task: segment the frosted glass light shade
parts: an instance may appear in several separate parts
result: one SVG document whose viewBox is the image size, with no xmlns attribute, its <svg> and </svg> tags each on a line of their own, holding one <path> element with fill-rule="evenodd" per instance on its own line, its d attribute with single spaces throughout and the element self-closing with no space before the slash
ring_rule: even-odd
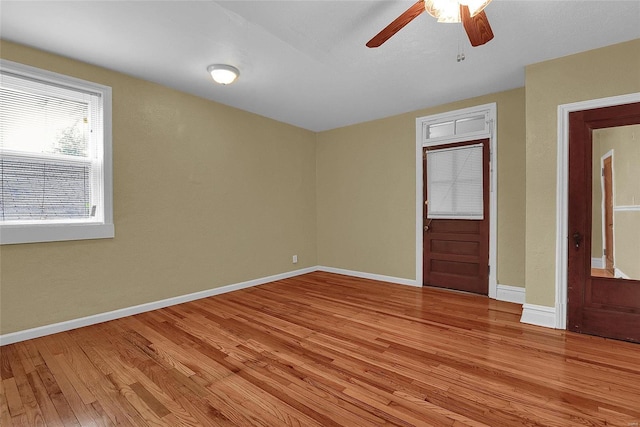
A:
<svg viewBox="0 0 640 427">
<path fill-rule="evenodd" d="M 471 17 L 475 16 L 477 14 L 483 10 L 491 1 L 492 0 L 460 0 L 459 3 L 463 5 L 466 5 L 469 9 Z"/>
<path fill-rule="evenodd" d="M 460 8 L 458 0 L 425 0 L 425 10 L 432 16 L 438 19 L 438 22 L 451 23 L 461 22 L 460 15 Z"/>
<path fill-rule="evenodd" d="M 240 73 L 238 69 L 234 67 L 229 65 L 219 64 L 213 64 L 215 65 L 210 65 L 207 69 L 211 75 L 214 81 L 218 83 L 223 85 L 227 85 L 233 83 L 238 77 Z"/>
<path fill-rule="evenodd" d="M 461 22 L 460 11 L 460 4 L 465 5 L 469 8 L 470 14 L 472 17 L 483 10 L 492 0 L 425 0 L 425 10 L 432 16 L 438 19 L 438 22 L 445 23 L 457 23 Z"/>
</svg>

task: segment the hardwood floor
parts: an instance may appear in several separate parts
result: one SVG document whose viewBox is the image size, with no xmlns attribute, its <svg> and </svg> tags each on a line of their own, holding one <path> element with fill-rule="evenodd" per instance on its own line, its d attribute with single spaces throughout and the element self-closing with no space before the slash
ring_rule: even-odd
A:
<svg viewBox="0 0 640 427">
<path fill-rule="evenodd" d="M 1 347 L 0 425 L 46 425 L 95 426 L 107 425 L 316 426 L 465 426 L 637 426 L 640 421 L 640 345 L 520 324 L 520 306 L 471 295 L 426 288 L 414 288 L 318 272 L 50 336 Z"/>
</svg>

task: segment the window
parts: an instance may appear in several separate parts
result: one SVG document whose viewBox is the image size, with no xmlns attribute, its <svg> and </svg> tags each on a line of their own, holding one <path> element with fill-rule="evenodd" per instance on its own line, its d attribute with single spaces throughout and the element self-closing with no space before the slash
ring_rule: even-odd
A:
<svg viewBox="0 0 640 427">
<path fill-rule="evenodd" d="M 111 166 L 111 88 L 93 83 L 2 60 L 0 64 L 0 243 L 4 244 L 104 238 L 113 237 Z"/>
<path fill-rule="evenodd" d="M 456 118 L 438 119 L 433 120 L 423 123 L 423 141 L 429 145 L 436 143 L 443 143 L 444 141 L 451 140 L 473 139 L 489 131 L 489 121 L 485 112 L 478 112 L 471 115 L 461 115 Z"/>
<path fill-rule="evenodd" d="M 427 213 L 427 218 L 466 219 L 482 220 L 484 216 L 483 181 L 483 144 L 478 144 L 459 147 L 431 150 L 427 151 L 427 192 L 428 196 Z"/>
</svg>

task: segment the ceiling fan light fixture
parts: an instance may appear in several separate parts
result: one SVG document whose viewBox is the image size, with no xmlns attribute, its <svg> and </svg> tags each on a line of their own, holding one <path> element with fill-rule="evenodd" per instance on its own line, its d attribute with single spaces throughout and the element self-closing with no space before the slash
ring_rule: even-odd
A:
<svg viewBox="0 0 640 427">
<path fill-rule="evenodd" d="M 240 73 L 238 69 L 230 65 L 220 64 L 214 64 L 207 67 L 207 71 L 211 74 L 211 76 L 216 83 L 223 85 L 227 85 L 233 83 L 238 77 Z"/>
<path fill-rule="evenodd" d="M 472 17 L 481 12 L 492 0 L 425 0 L 425 9 L 429 14 L 437 19 L 441 23 L 461 23 L 460 10 L 460 5 L 464 5 L 468 7 Z"/>
<path fill-rule="evenodd" d="M 477 47 L 485 44 L 495 38 L 486 15 L 483 10 L 491 0 L 417 0 L 414 4 L 384 28 L 370 40 L 365 45 L 370 48 L 375 48 L 380 46 L 415 18 L 425 11 L 435 18 L 440 22 L 462 22 L 465 31 L 472 46 Z"/>
<path fill-rule="evenodd" d="M 470 16 L 473 17 L 485 9 L 485 7 L 493 0 L 459 0 L 460 5 L 465 5 L 469 8 Z"/>
<path fill-rule="evenodd" d="M 461 23 L 459 2 L 456 0 L 425 0 L 425 9 L 429 14 L 435 18 L 441 23 Z"/>
</svg>

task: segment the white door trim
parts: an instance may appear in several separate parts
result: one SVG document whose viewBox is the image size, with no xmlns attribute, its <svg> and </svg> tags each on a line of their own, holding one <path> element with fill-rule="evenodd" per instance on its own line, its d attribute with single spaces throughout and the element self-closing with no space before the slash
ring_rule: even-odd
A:
<svg viewBox="0 0 640 427">
<path fill-rule="evenodd" d="M 423 148 L 432 145 L 469 141 L 479 139 L 489 139 L 490 143 L 490 213 L 489 234 L 490 238 L 489 247 L 489 298 L 497 299 L 497 171 L 497 137 L 496 133 L 497 125 L 497 109 L 496 102 L 424 117 L 416 118 L 416 252 L 416 284 L 421 287 L 423 280 L 423 187 Z M 425 124 L 449 121 L 467 117 L 476 117 L 480 114 L 484 114 L 486 118 L 485 130 L 471 134 L 454 135 L 448 138 L 440 138 L 431 144 L 424 136 Z"/>
<path fill-rule="evenodd" d="M 555 325 L 556 329 L 566 329 L 567 301 L 568 235 L 568 156 L 569 134 L 569 113 L 579 111 L 618 105 L 640 102 L 640 92 L 630 94 L 560 105 L 558 106 L 557 117 L 557 183 L 556 206 L 556 261 Z"/>
</svg>

